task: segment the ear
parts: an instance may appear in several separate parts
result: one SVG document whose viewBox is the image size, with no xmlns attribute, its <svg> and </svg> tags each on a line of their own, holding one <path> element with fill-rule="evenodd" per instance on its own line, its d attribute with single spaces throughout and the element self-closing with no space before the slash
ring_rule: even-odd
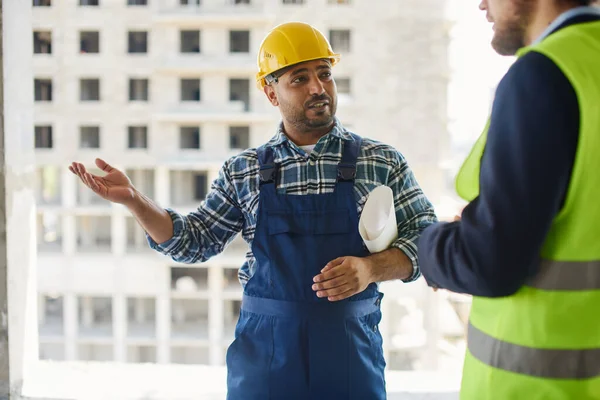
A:
<svg viewBox="0 0 600 400">
<path fill-rule="evenodd" d="M 270 103 L 274 106 L 279 106 L 279 102 L 277 98 L 277 94 L 274 88 L 270 85 L 266 85 L 263 90 Z"/>
</svg>

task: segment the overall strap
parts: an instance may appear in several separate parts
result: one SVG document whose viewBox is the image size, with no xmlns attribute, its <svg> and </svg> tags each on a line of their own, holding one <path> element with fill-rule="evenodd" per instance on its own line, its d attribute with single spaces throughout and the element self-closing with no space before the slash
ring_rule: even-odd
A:
<svg viewBox="0 0 600 400">
<path fill-rule="evenodd" d="M 269 184 L 274 184 L 276 179 L 278 166 L 274 161 L 274 153 L 272 147 L 268 146 L 260 146 L 257 150 L 259 165 L 260 185 Z"/>
<path fill-rule="evenodd" d="M 342 159 L 338 165 L 338 182 L 353 182 L 356 175 L 356 163 L 362 142 L 362 138 L 354 133 L 350 133 L 353 139 L 352 141 L 343 141 Z"/>
</svg>

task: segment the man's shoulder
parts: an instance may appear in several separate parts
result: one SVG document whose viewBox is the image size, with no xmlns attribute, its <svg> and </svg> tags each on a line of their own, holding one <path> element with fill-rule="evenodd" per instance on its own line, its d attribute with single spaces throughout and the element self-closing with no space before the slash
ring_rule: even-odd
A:
<svg viewBox="0 0 600 400">
<path fill-rule="evenodd" d="M 259 165 L 258 160 L 258 148 L 249 148 L 233 156 L 226 160 L 224 164 L 224 168 L 231 174 L 237 174 L 249 172 L 254 174 Z"/>
<path fill-rule="evenodd" d="M 226 168 L 231 171 L 250 170 L 254 171 L 260 166 L 259 159 L 259 153 L 270 151 L 272 151 L 274 159 L 284 158 L 287 157 L 289 152 L 287 152 L 281 148 L 279 144 L 273 144 L 272 140 L 257 147 L 249 148 L 234 156 L 228 159 L 225 164 Z"/>
<path fill-rule="evenodd" d="M 524 112 L 523 115 L 527 115 L 533 120 L 547 121 L 546 115 L 558 112 L 558 116 L 564 113 L 566 109 L 573 110 L 573 116 L 579 118 L 577 94 L 573 85 L 559 66 L 548 56 L 537 51 L 531 51 L 515 61 L 499 83 L 496 91 L 492 115 L 500 109 L 497 105 L 501 105 L 502 112 Z M 508 118 L 513 116 L 501 116 Z"/>
<path fill-rule="evenodd" d="M 510 66 L 505 74 L 499 83 L 498 88 L 507 88 L 530 92 L 536 96 L 540 94 L 544 97 L 548 91 L 552 90 L 554 83 L 568 82 L 567 77 L 555 61 L 546 54 L 536 49 L 533 49 L 515 60 Z"/>
<path fill-rule="evenodd" d="M 404 162 L 404 158 L 400 151 L 391 145 L 376 139 L 361 136 L 362 140 L 360 156 L 367 159 L 367 160 L 375 158 L 382 159 L 395 163 L 399 163 Z"/>
<path fill-rule="evenodd" d="M 396 153 L 399 151 L 392 146 L 384 142 L 374 139 L 367 137 L 362 137 L 362 144 L 361 149 L 372 152 L 389 152 Z"/>
</svg>

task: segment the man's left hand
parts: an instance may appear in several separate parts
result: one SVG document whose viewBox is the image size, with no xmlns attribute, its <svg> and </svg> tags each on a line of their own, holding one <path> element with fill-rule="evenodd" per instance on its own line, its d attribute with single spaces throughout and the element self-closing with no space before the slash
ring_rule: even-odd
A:
<svg viewBox="0 0 600 400">
<path fill-rule="evenodd" d="M 368 258 L 350 257 L 340 257 L 330 262 L 322 269 L 320 274 L 314 277 L 314 283 L 312 288 L 320 298 L 327 297 L 329 301 L 337 301 L 345 299 L 365 290 L 372 281 L 372 263 Z"/>
</svg>

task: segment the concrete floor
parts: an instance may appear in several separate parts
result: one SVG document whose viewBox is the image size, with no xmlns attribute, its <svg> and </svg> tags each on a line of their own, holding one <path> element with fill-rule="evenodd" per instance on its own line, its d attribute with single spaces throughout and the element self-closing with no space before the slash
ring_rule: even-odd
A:
<svg viewBox="0 0 600 400">
<path fill-rule="evenodd" d="M 191 400 L 225 400 L 225 385 L 226 368 L 195 365 L 177 365 L 51 362 L 41 361 L 30 366 L 23 389 L 24 399 L 33 400 Z M 446 373 L 408 372 L 391 371 L 385 377 L 388 384 L 388 400 L 453 400 L 458 399 L 459 376 L 454 376 Z"/>
</svg>

